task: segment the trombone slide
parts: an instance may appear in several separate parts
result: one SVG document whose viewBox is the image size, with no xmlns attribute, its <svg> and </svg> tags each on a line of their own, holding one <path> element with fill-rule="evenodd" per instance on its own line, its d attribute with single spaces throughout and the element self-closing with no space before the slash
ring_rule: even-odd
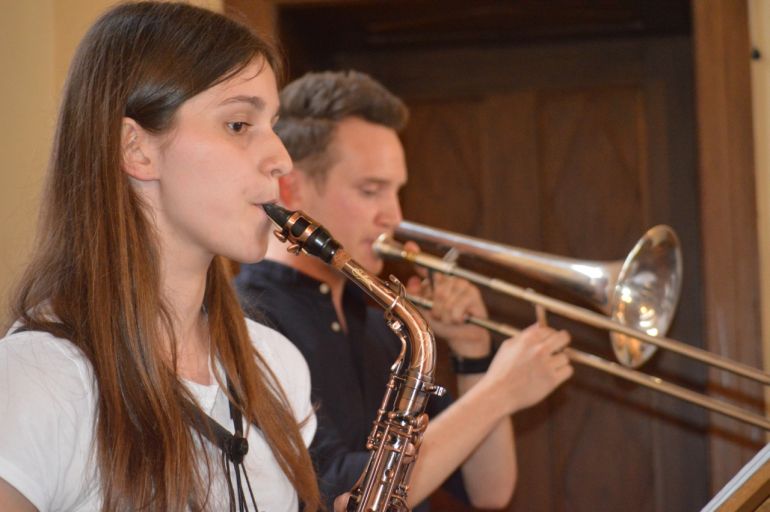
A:
<svg viewBox="0 0 770 512">
<path fill-rule="evenodd" d="M 597 313 L 535 292 L 495 278 L 461 268 L 454 262 L 445 261 L 430 254 L 410 252 L 403 249 L 401 245 L 386 236 L 381 236 L 374 244 L 375 251 L 380 255 L 408 261 L 423 267 L 449 275 L 456 276 L 493 290 L 528 302 L 534 305 L 539 305 L 549 311 L 570 319 L 613 332 L 619 333 L 644 342 L 756 381 L 770 386 L 770 374 L 696 347 L 662 336 L 654 336 L 642 331 L 635 329 Z"/>
<path fill-rule="evenodd" d="M 721 401 L 653 376 L 637 371 L 588 353 L 572 348 L 565 348 L 565 353 L 572 362 L 593 368 L 646 387 L 678 398 L 713 411 L 770 431 L 770 420 L 763 416 L 746 411 L 734 405 Z M 509 337 L 514 337 L 521 331 L 510 325 L 493 321 L 488 319 L 475 317 L 467 317 L 466 322 Z M 432 309 L 432 301 L 408 293 L 406 298 L 412 302 L 426 309 Z"/>
</svg>

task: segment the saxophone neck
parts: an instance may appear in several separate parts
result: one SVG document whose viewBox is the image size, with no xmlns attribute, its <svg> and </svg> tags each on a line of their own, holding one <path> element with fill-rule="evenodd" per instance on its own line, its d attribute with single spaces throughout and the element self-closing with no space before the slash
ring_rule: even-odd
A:
<svg viewBox="0 0 770 512">
<path fill-rule="evenodd" d="M 435 340 L 431 329 L 424 317 L 411 302 L 404 298 L 403 285 L 394 278 L 388 283 L 374 276 L 364 269 L 341 248 L 336 251 L 330 264 L 339 270 L 360 287 L 384 309 L 386 318 L 392 330 L 405 340 L 409 347 L 409 362 L 404 371 L 406 375 L 419 379 L 432 384 L 435 371 Z"/>
<path fill-rule="evenodd" d="M 386 317 L 394 330 L 410 348 L 409 364 L 405 370 L 405 374 L 432 385 L 435 368 L 435 343 L 432 331 L 422 315 L 404 296 L 403 286 L 395 278 L 391 279 L 393 286 L 381 280 L 367 271 L 356 262 L 331 235 L 324 227 L 301 211 L 290 211 L 276 204 L 266 204 L 262 206 L 266 213 L 279 228 L 274 233 L 278 239 L 289 244 L 287 251 L 297 254 L 304 252 L 318 258 L 339 270 L 362 289 L 385 309 Z"/>
</svg>

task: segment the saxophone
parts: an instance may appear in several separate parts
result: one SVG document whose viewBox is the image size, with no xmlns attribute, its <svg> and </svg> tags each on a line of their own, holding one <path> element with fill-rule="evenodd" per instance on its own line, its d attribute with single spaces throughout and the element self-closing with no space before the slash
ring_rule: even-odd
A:
<svg viewBox="0 0 770 512">
<path fill-rule="evenodd" d="M 297 254 L 301 251 L 319 258 L 340 271 L 360 287 L 384 308 L 386 323 L 402 342 L 401 352 L 392 366 L 384 397 L 366 444 L 370 454 L 366 468 L 352 490 L 347 506 L 347 512 L 397 512 L 408 511 L 407 498 L 409 479 L 428 420 L 424 412 L 430 395 L 442 396 L 446 390 L 433 382 L 435 367 L 435 340 L 429 325 L 416 308 L 404 298 L 404 288 L 393 275 L 388 282 L 382 281 L 362 268 L 322 226 L 300 211 L 292 212 L 274 204 L 264 204 L 264 210 L 278 227 L 275 234 L 278 239 L 289 244 L 288 251 Z"/>
</svg>

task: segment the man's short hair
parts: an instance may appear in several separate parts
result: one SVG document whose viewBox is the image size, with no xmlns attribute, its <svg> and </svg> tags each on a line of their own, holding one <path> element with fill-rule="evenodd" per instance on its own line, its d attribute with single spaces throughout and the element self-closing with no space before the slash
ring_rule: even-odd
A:
<svg viewBox="0 0 770 512">
<path fill-rule="evenodd" d="M 279 119 L 274 129 L 285 145 L 293 161 L 300 164 L 301 169 L 319 185 L 324 183 L 327 171 L 333 162 L 333 157 L 328 150 L 338 123 L 347 117 L 355 117 L 399 131 L 403 129 L 408 119 L 408 110 L 404 103 L 381 84 L 366 74 L 354 71 L 309 73 L 287 85 L 281 92 Z"/>
</svg>

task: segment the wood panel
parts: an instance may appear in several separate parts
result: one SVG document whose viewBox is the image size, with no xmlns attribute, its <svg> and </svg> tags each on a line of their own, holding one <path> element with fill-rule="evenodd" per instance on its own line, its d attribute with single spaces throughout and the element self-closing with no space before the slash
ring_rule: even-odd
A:
<svg viewBox="0 0 770 512">
<path fill-rule="evenodd" d="M 706 336 L 710 350 L 757 367 L 762 365 L 759 307 L 758 263 L 749 63 L 750 50 L 746 2 L 706 0 L 694 4 L 694 34 L 696 45 L 696 72 L 698 91 L 698 127 L 701 182 L 701 207 L 703 228 L 704 286 L 706 305 Z M 719 490 L 764 442 L 763 433 L 756 428 L 736 427 L 715 416 L 712 420 L 714 433 L 710 445 L 712 465 L 712 491 Z M 710 391 L 741 402 L 745 406 L 763 412 L 763 395 L 760 387 L 729 375 L 714 373 L 710 376 Z"/>
<path fill-rule="evenodd" d="M 697 224 L 696 199 L 684 199 L 695 181 L 692 116 L 673 119 L 665 109 L 683 95 L 677 76 L 665 78 L 675 67 L 649 62 L 676 58 L 660 58 L 659 52 L 688 56 L 688 44 L 634 45 L 625 42 L 602 53 L 626 57 L 617 63 L 624 72 L 616 74 L 570 76 L 563 87 L 546 87 L 544 75 L 579 66 L 574 62 L 563 64 L 556 55 L 579 56 L 580 50 L 552 49 L 550 65 L 539 63 L 543 74 L 532 73 L 527 87 L 522 69 L 514 66 L 490 80 L 501 86 L 484 91 L 478 67 L 471 65 L 460 74 L 442 77 L 436 66 L 424 71 L 432 80 L 423 84 L 412 83 L 412 69 L 399 70 L 370 56 L 355 65 L 368 66 L 409 100 L 413 116 L 403 136 L 411 173 L 403 198 L 405 214 L 414 220 L 503 242 L 581 258 L 614 259 L 623 256 L 647 226 L 663 220 L 686 229 Z M 599 502 L 605 510 L 694 510 L 708 501 L 704 412 L 597 372 L 580 368 L 573 382 L 545 403 L 518 415 L 515 419 L 521 467 L 520 485 L 510 510 L 594 510 Z M 656 358 L 649 368 L 695 388 L 704 387 L 705 371 L 665 353 Z M 698 300 L 686 302 L 698 293 L 698 279 L 689 279 L 675 335 L 699 343 Z M 605 333 L 561 322 L 572 327 L 576 346 L 611 357 Z M 531 308 L 487 294 L 491 311 L 499 317 L 521 322 L 532 321 Z M 697 235 L 687 238 L 688 277 L 699 274 Z M 453 56 L 410 55 L 415 61 L 448 63 Z M 597 45 L 588 45 L 584 61 L 598 64 Z M 649 167 L 651 162 L 680 170 L 676 177 Z M 442 87 L 430 97 L 424 87 L 441 82 Z M 493 61 L 496 55 L 485 55 L 474 62 Z M 450 510 L 443 500 L 437 509 Z M 513 277 L 498 270 L 498 277 Z M 656 145 L 663 138 L 668 145 Z"/>
<path fill-rule="evenodd" d="M 640 36 L 647 34 L 687 34 L 690 27 L 690 0 L 550 0 L 546 2 L 539 0 L 473 0 L 347 0 L 275 0 L 280 7 L 281 27 L 286 37 L 315 41 L 306 48 L 315 55 L 314 60 L 323 59 L 331 54 L 352 49 L 367 51 L 398 47 L 450 46 L 500 43 L 586 39 L 609 35 Z"/>
</svg>

